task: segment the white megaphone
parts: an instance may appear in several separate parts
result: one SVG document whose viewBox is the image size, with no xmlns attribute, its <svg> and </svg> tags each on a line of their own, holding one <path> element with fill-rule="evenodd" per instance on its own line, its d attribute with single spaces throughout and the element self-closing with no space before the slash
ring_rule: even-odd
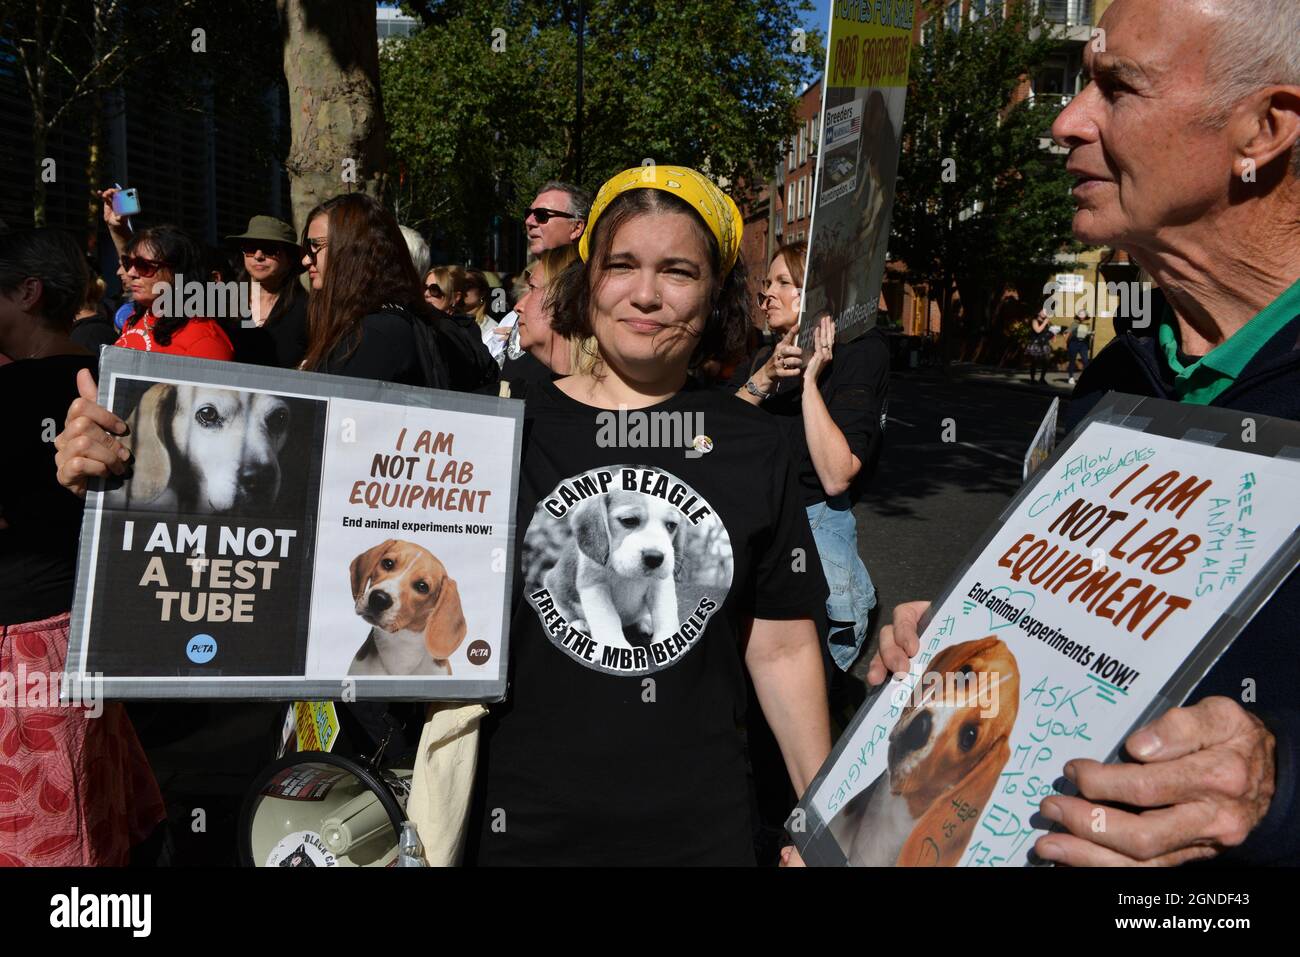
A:
<svg viewBox="0 0 1300 957">
<path fill-rule="evenodd" d="M 386 741 L 366 764 L 327 752 L 311 751 L 290 754 L 268 766 L 255 779 L 241 810 L 238 833 L 240 863 L 247 867 L 424 866 L 414 826 L 404 820 L 412 773 L 410 769 L 378 769 Z"/>
</svg>

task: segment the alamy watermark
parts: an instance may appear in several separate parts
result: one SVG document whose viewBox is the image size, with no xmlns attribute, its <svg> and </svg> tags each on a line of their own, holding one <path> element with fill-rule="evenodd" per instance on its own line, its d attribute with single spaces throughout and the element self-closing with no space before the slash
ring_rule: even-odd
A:
<svg viewBox="0 0 1300 957">
<path fill-rule="evenodd" d="M 260 326 L 265 318 L 261 311 L 261 284 L 254 280 L 221 282 L 213 281 L 201 282 L 187 279 L 178 272 L 171 283 L 157 283 L 152 287 L 156 297 L 149 310 L 159 318 L 177 317 L 219 319 L 241 319 L 244 326 Z"/>
<path fill-rule="evenodd" d="M 1043 293 L 1047 298 L 1042 309 L 1050 316 L 1074 317 L 1082 311 L 1091 317 L 1112 317 L 1129 320 L 1131 328 L 1146 328 L 1151 324 L 1153 283 L 1147 282 L 1080 282 L 1071 286 L 1052 280 L 1043 287 Z"/>
<path fill-rule="evenodd" d="M 99 718 L 104 712 L 103 673 L 88 675 L 63 672 L 47 672 L 27 669 L 26 665 L 20 663 L 15 671 L 0 671 L 0 708 L 45 709 L 64 707 L 86 709 L 88 718 Z"/>
<path fill-rule="evenodd" d="M 1009 676 L 995 672 L 971 671 L 944 672 L 928 671 L 910 688 L 904 684 L 897 687 L 891 695 L 891 705 L 898 707 L 906 706 L 918 709 L 951 709 L 978 708 L 981 720 L 995 717 L 999 711 L 999 687 Z"/>
<path fill-rule="evenodd" d="M 631 409 L 621 403 L 617 411 L 605 410 L 597 414 L 597 445 L 602 448 L 681 448 L 687 458 L 698 458 L 713 449 L 713 443 L 704 430 L 703 412 L 653 411 Z"/>
</svg>

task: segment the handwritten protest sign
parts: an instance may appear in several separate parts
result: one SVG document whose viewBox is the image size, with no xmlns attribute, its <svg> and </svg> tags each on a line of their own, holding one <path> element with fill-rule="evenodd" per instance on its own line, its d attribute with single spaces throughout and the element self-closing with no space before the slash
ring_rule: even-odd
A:
<svg viewBox="0 0 1300 957">
<path fill-rule="evenodd" d="M 107 697 L 498 699 L 504 694 L 505 647 L 521 413 L 519 403 L 380 383 L 109 349 L 101 366 L 100 401 L 129 423 L 131 474 L 87 493 L 68 669 L 102 678 Z"/>
<path fill-rule="evenodd" d="M 813 331 L 822 316 L 829 314 L 835 322 L 838 341 L 852 340 L 874 324 L 882 284 L 899 153 L 915 6 L 912 2 L 887 3 L 832 3 L 826 69 L 824 74 L 821 131 L 809 239 L 809 258 L 802 298 L 799 343 L 806 351 L 811 348 Z"/>
<path fill-rule="evenodd" d="M 1111 759 L 1129 732 L 1186 697 L 1297 561 L 1300 517 L 1300 424 L 1253 416 L 1244 430 L 1240 413 L 1111 395 L 1029 481 L 933 606 L 911 669 L 861 709 L 787 825 L 810 863 L 986 866 L 1023 864 L 1040 830 L 1034 816 L 1043 797 L 1053 793 L 1068 759 Z"/>
</svg>

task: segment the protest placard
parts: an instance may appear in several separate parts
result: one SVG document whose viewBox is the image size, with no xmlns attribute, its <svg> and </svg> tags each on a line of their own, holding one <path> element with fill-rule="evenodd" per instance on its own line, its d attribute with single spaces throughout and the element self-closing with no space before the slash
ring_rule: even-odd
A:
<svg viewBox="0 0 1300 957">
<path fill-rule="evenodd" d="M 129 475 L 94 486 L 87 493 L 68 661 L 68 669 L 102 681 L 106 698 L 497 699 L 503 698 L 522 404 L 517 402 L 330 376 L 111 349 L 102 360 L 99 401 L 128 423 L 132 458 Z"/>
<path fill-rule="evenodd" d="M 1300 553 L 1300 423 L 1111 393 L 1032 477 L 979 543 L 927 614 L 913 666 L 860 709 L 787 825 L 809 864 L 986 866 L 1024 864 L 1043 824 L 1035 815 L 1042 799 L 1058 789 L 1065 763 L 1074 758 L 1113 760 L 1130 732 L 1183 701 L 1295 565 Z"/>
<path fill-rule="evenodd" d="M 825 314 L 835 321 L 837 341 L 850 341 L 874 325 L 885 269 L 885 260 L 898 163 L 914 13 L 913 3 L 875 4 L 834 4 L 831 9 L 826 68 L 823 77 L 822 121 L 810 227 L 808 261 L 801 303 L 799 343 L 806 352 L 812 347 L 814 329 Z"/>
</svg>

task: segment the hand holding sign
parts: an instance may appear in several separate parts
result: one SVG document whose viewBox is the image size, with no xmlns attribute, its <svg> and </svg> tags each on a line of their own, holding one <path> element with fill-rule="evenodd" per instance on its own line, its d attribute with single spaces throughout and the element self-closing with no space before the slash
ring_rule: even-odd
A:
<svg viewBox="0 0 1300 957">
<path fill-rule="evenodd" d="M 1073 866 L 1135 866 L 1139 864 L 1169 866 L 1218 855 L 1222 850 L 1241 844 L 1266 815 L 1275 790 L 1275 739 L 1259 719 L 1227 697 L 1209 697 L 1190 707 L 1172 709 L 1126 739 L 1126 749 L 1140 764 L 1106 764 L 1081 758 L 1068 763 L 1064 770 L 1085 797 L 1051 796 L 1042 801 L 1041 814 L 1065 826 L 1070 833 L 1045 835 L 1036 842 L 1035 851 L 1043 859 Z M 1099 806 L 1094 800 L 1150 809 L 1139 813 Z"/>
<path fill-rule="evenodd" d="M 919 651 L 919 620 L 931 603 L 927 601 L 915 601 L 896 606 L 893 613 L 893 623 L 882 627 L 879 640 L 879 647 L 870 664 L 867 675 L 868 682 L 872 685 L 880 685 L 891 672 L 901 676 L 906 674 L 910 667 L 910 658 Z"/>
<path fill-rule="evenodd" d="M 76 376 L 80 397 L 71 404 L 66 418 L 64 431 L 55 437 L 57 478 L 60 484 L 79 497 L 85 497 L 87 478 L 124 474 L 130 453 L 113 435 L 125 435 L 128 427 L 120 418 L 98 404 L 95 379 L 89 370 L 80 370 Z"/>
<path fill-rule="evenodd" d="M 829 365 L 833 355 L 833 346 L 835 339 L 835 325 L 829 314 L 824 314 L 819 321 L 818 325 L 814 330 L 814 338 L 812 346 L 812 352 L 808 361 L 806 372 L 807 380 L 814 384 Z"/>
</svg>

